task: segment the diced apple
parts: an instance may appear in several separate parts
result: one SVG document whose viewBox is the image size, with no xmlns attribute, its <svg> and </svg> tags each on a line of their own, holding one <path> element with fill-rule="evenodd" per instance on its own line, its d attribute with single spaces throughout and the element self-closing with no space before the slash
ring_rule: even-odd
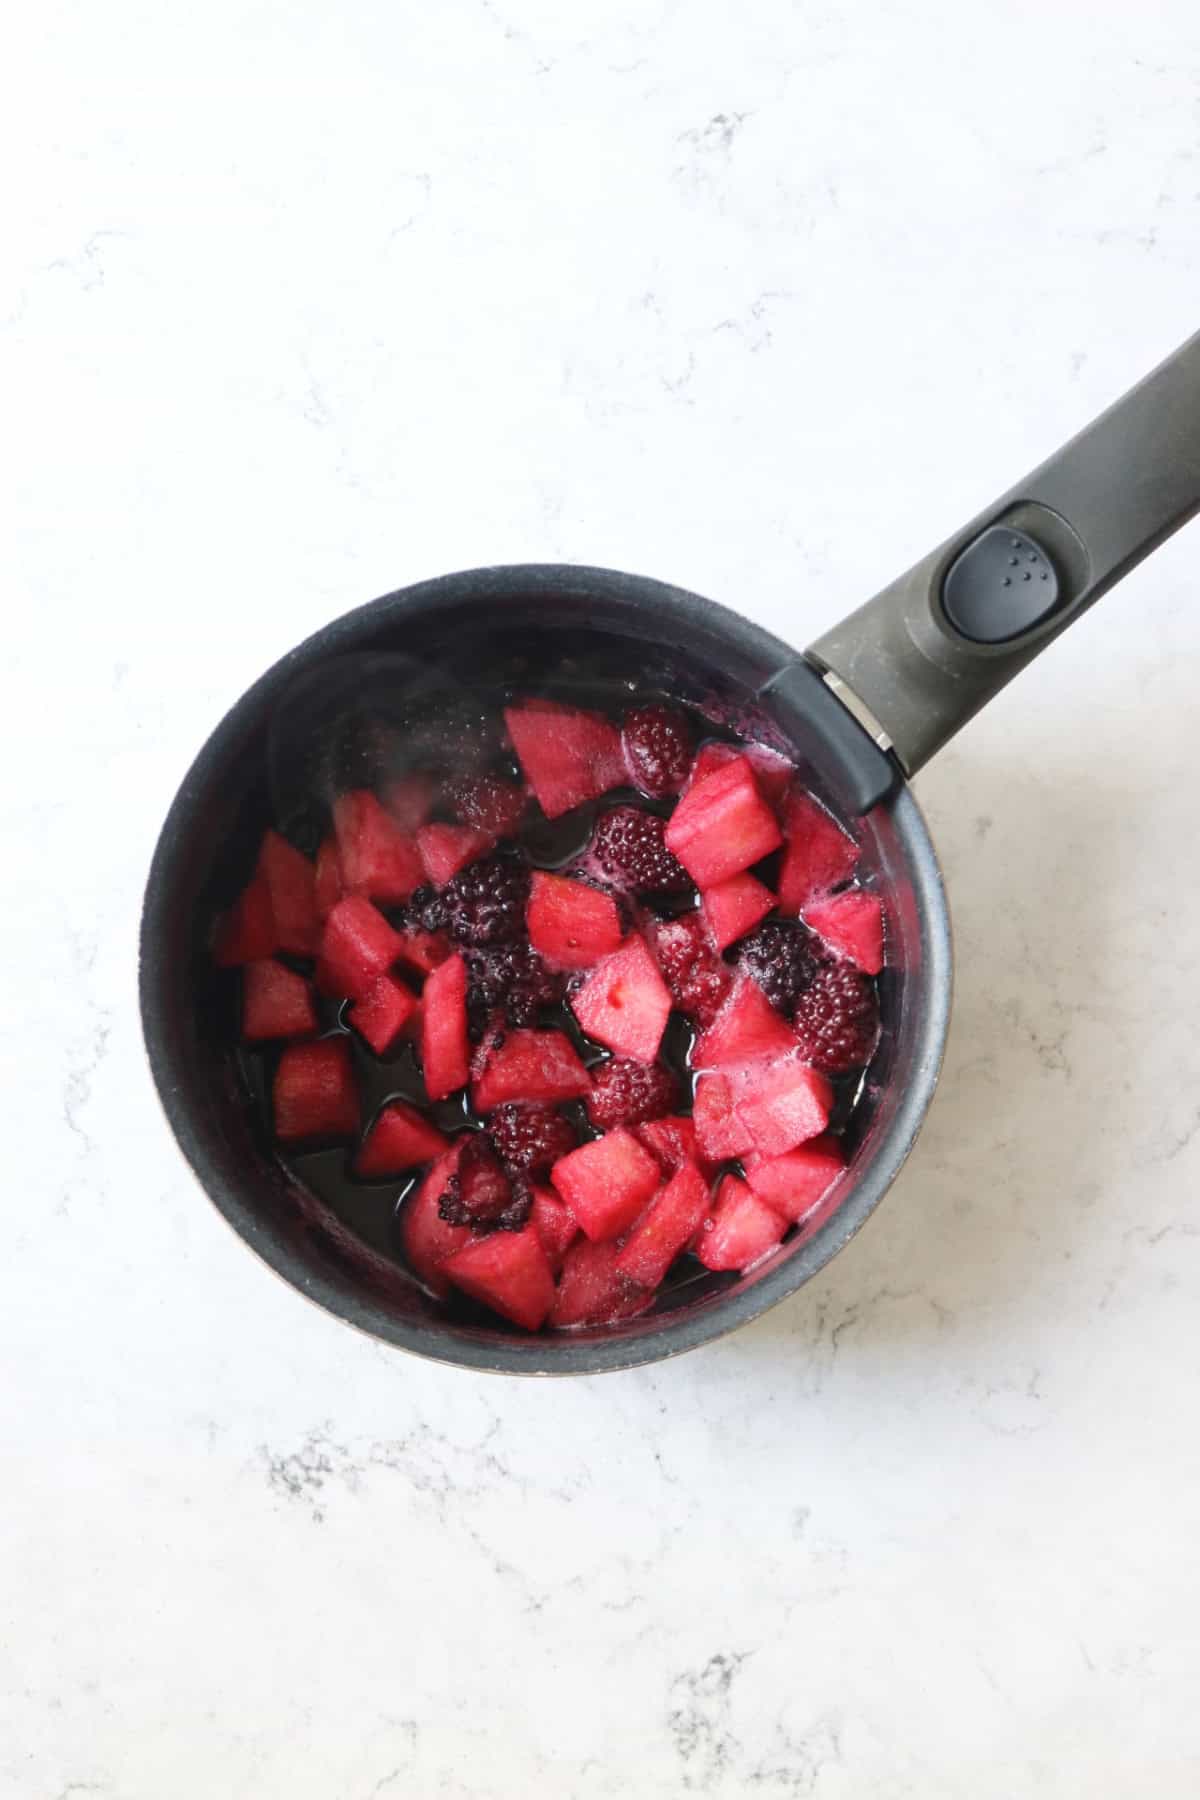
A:
<svg viewBox="0 0 1200 1800">
<path fill-rule="evenodd" d="M 759 788 L 751 765 L 743 754 L 702 778 L 682 797 L 666 828 L 665 843 L 701 888 L 713 887 L 746 869 L 778 847 L 783 840 L 776 817 Z"/>
<path fill-rule="evenodd" d="M 653 1302 L 653 1293 L 634 1286 L 615 1268 L 620 1249 L 616 1241 L 593 1242 L 585 1236 L 579 1238 L 566 1252 L 554 1303 L 547 1321 L 550 1328 L 562 1330 L 615 1323 L 644 1312 Z"/>
<path fill-rule="evenodd" d="M 599 1138 L 580 1146 L 552 1166 L 551 1181 L 586 1234 L 597 1241 L 616 1236 L 628 1228 L 657 1189 L 661 1178 L 658 1162 L 627 1128 L 616 1127 Z"/>
<path fill-rule="evenodd" d="M 859 855 L 859 847 L 814 798 L 802 789 L 792 789 L 784 803 L 783 822 L 786 846 L 781 867 L 778 888 L 778 904 L 785 914 L 796 916 L 813 900 L 846 880 L 853 874 Z"/>
<path fill-rule="evenodd" d="M 420 827 L 416 834 L 416 846 L 427 879 L 434 887 L 441 888 L 465 867 L 482 856 L 492 847 L 493 840 L 485 833 L 471 826 L 440 823 L 433 823 Z"/>
<path fill-rule="evenodd" d="M 746 1182 L 728 1174 L 721 1182 L 712 1212 L 693 1245 L 694 1252 L 704 1265 L 713 1271 L 744 1270 L 750 1269 L 779 1245 L 787 1228 L 787 1221 L 756 1195 Z"/>
<path fill-rule="evenodd" d="M 425 1286 L 440 1299 L 449 1294 L 449 1284 L 440 1267 L 449 1256 L 472 1241 L 473 1234 L 469 1226 L 451 1224 L 440 1218 L 439 1203 L 451 1178 L 456 1173 L 463 1143 L 461 1139 L 434 1163 L 418 1187 L 403 1201 L 399 1218 L 401 1247 L 408 1263 Z"/>
<path fill-rule="evenodd" d="M 623 783 L 626 778 L 620 736 L 615 727 L 601 715 L 544 700 L 505 709 L 505 722 L 524 773 L 544 814 L 553 819 Z"/>
<path fill-rule="evenodd" d="M 400 953 L 401 939 L 374 905 L 363 896 L 347 896 L 335 905 L 327 917 L 321 939 L 316 978 L 320 991 L 332 997 L 364 998 L 380 976 L 388 970 Z"/>
<path fill-rule="evenodd" d="M 467 1083 L 469 1075 L 468 1029 L 466 1004 L 467 970 L 464 958 L 455 954 L 427 976 L 422 996 L 421 1057 L 426 1090 L 430 1101 L 443 1100 Z"/>
<path fill-rule="evenodd" d="M 811 904 L 804 911 L 804 921 L 834 949 L 851 960 L 865 973 L 872 976 L 879 973 L 884 962 L 883 923 L 882 905 L 877 895 L 852 888 Z"/>
<path fill-rule="evenodd" d="M 807 1217 L 828 1192 L 845 1168 L 845 1157 L 837 1138 L 817 1137 L 783 1154 L 772 1157 L 746 1159 L 747 1179 L 756 1194 L 789 1220 L 797 1222 Z"/>
<path fill-rule="evenodd" d="M 674 1259 L 687 1245 L 707 1215 L 709 1207 L 709 1185 L 694 1163 L 685 1162 L 633 1226 L 617 1259 L 616 1270 L 639 1286 L 652 1289 L 658 1287 Z"/>
<path fill-rule="evenodd" d="M 384 1056 L 404 1032 L 411 1027 L 418 1012 L 419 1003 L 415 995 L 400 981 L 387 973 L 379 977 L 360 999 L 349 1007 L 348 1020 L 378 1056 Z"/>
<path fill-rule="evenodd" d="M 355 1173 L 365 1179 L 377 1179 L 397 1175 L 445 1155 L 449 1147 L 448 1140 L 429 1120 L 408 1103 L 394 1101 L 384 1106 L 371 1125 L 355 1160 Z"/>
<path fill-rule="evenodd" d="M 643 939 L 632 934 L 621 949 L 598 964 L 570 1004 L 583 1032 L 618 1054 L 648 1063 L 656 1058 L 671 1008 L 671 996 Z"/>
<path fill-rule="evenodd" d="M 292 1143 L 352 1137 L 358 1131 L 359 1107 L 348 1043 L 344 1036 L 289 1046 L 281 1054 L 273 1085 L 273 1105 L 275 1133 L 280 1142 Z"/>
<path fill-rule="evenodd" d="M 768 1156 L 778 1156 L 825 1131 L 834 1097 L 828 1079 L 794 1056 L 741 1070 L 732 1079 L 736 1115 L 754 1149 Z"/>
<path fill-rule="evenodd" d="M 795 1034 L 753 979 L 741 976 L 708 1030 L 700 1034 L 693 1047 L 691 1059 L 695 1069 L 739 1067 L 749 1062 L 783 1054 L 796 1047 Z"/>
<path fill-rule="evenodd" d="M 516 1232 L 497 1230 L 458 1249 L 441 1264 L 441 1272 L 456 1286 L 515 1324 L 533 1332 L 542 1325 L 556 1298 L 553 1276 L 536 1229 L 531 1224 Z"/>
<path fill-rule="evenodd" d="M 561 1267 L 564 1255 L 579 1234 L 579 1228 L 572 1213 L 563 1200 L 550 1187 L 533 1185 L 530 1221 L 537 1232 L 550 1265 L 556 1273 Z"/>
<path fill-rule="evenodd" d="M 242 1036 L 246 1042 L 255 1042 L 301 1037 L 316 1034 L 318 1023 L 309 982 L 303 976 L 273 960 L 247 962 L 242 973 Z"/>
<path fill-rule="evenodd" d="M 533 872 L 526 917 L 530 943 L 539 954 L 561 969 L 584 970 L 619 948 L 624 935 L 619 911 L 613 896 L 585 882 L 537 870 Z"/>
<path fill-rule="evenodd" d="M 702 892 L 702 908 L 717 951 L 722 951 L 761 922 L 775 905 L 775 897 L 767 886 L 746 871 Z"/>
<path fill-rule="evenodd" d="M 401 830 L 394 819 L 370 790 L 356 789 L 340 795 L 333 808 L 342 885 L 347 894 L 362 895 L 386 904 L 397 904 L 407 900 L 426 878 L 413 836 Z"/>
<path fill-rule="evenodd" d="M 485 1114 L 507 1102 L 545 1101 L 553 1104 L 587 1094 L 592 1081 L 568 1037 L 562 1031 L 523 1029 L 507 1030 L 498 1046 L 484 1040 L 470 1095 L 476 1112 Z"/>
</svg>

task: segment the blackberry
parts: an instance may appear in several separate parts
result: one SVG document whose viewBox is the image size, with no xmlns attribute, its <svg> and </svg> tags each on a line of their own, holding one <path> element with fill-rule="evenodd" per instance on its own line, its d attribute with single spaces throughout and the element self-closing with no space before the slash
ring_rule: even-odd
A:
<svg viewBox="0 0 1200 1800">
<path fill-rule="evenodd" d="M 472 1081 L 478 1081 L 485 1073 L 491 1056 L 505 1044 L 508 1031 L 508 1023 L 503 1012 L 497 1009 L 485 1015 L 468 1015 L 468 1025 L 472 1046 L 470 1061 L 470 1076 Z"/>
<path fill-rule="evenodd" d="M 510 1173 L 529 1175 L 545 1172 L 551 1165 L 576 1147 L 576 1133 L 569 1120 L 553 1106 L 542 1103 L 510 1103 L 501 1104 L 489 1117 L 487 1131 L 501 1159 Z"/>
<path fill-rule="evenodd" d="M 644 893 L 673 893 L 688 888 L 690 877 L 664 842 L 665 821 L 657 816 L 633 806 L 619 806 L 604 814 L 597 823 L 592 844 L 595 859 L 607 874 L 631 888 Z"/>
<path fill-rule="evenodd" d="M 699 913 L 692 912 L 656 925 L 653 932 L 653 948 L 663 977 L 671 993 L 675 1007 L 703 1027 L 712 1022 L 731 985 L 730 970 L 714 951 Z"/>
<path fill-rule="evenodd" d="M 818 966 L 810 984 L 800 996 L 793 1019 L 804 1058 L 830 1074 L 842 1074 L 867 1063 L 875 1047 L 879 1029 L 878 999 L 872 982 L 848 961 L 829 961 Z"/>
<path fill-rule="evenodd" d="M 482 946 L 513 942 L 523 934 L 526 902 L 530 881 L 528 870 L 510 859 L 493 856 L 475 862 L 456 875 L 435 899 L 442 912 L 445 927 L 463 945 Z M 426 929 L 439 929 L 423 919 Z"/>
<path fill-rule="evenodd" d="M 754 979 L 775 1008 L 789 1014 L 801 995 L 811 984 L 821 959 L 817 941 L 802 924 L 773 921 L 761 925 L 740 942 L 735 959 L 740 969 Z"/>
<path fill-rule="evenodd" d="M 538 953 L 526 941 L 466 952 L 468 975 L 467 1005 L 474 1035 L 479 1037 L 490 1014 L 501 1013 L 512 1026 L 536 1025 L 541 1008 L 560 1002 L 564 989 L 564 978 L 547 967 Z"/>
<path fill-rule="evenodd" d="M 618 1058 L 614 1058 L 593 1071 L 593 1086 L 586 1103 L 590 1122 L 599 1129 L 639 1124 L 669 1114 L 678 1102 L 679 1084 L 674 1074 L 665 1067 Z"/>
<path fill-rule="evenodd" d="M 490 1140 L 483 1133 L 473 1133 L 466 1137 L 455 1173 L 451 1176 L 439 1200 L 439 1218 L 452 1225 L 491 1226 L 499 1225 L 513 1207 L 514 1199 L 511 1180 L 502 1167 Z"/>
<path fill-rule="evenodd" d="M 663 703 L 655 703 L 633 709 L 624 717 L 623 742 L 627 764 L 635 785 L 648 795 L 659 798 L 679 793 L 687 776 L 691 761 L 693 739 L 690 725 L 684 714 Z"/>
<path fill-rule="evenodd" d="M 399 930 L 410 926 L 430 932 L 444 931 L 448 921 L 448 915 L 442 896 L 431 886 L 423 886 L 415 891 L 406 906 L 389 908 L 389 917 Z"/>
<path fill-rule="evenodd" d="M 512 1198 L 508 1206 L 499 1216 L 495 1223 L 500 1230 L 518 1231 L 525 1225 L 532 1211 L 534 1197 L 531 1185 L 526 1178 L 518 1174 L 513 1174 L 511 1178 L 511 1190 Z"/>
</svg>

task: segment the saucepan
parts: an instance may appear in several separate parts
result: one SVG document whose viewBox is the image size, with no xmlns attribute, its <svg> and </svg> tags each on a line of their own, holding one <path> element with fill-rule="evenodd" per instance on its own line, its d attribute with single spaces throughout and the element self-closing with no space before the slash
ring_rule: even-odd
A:
<svg viewBox="0 0 1200 1800">
<path fill-rule="evenodd" d="M 549 565 L 505 566 L 454 573 L 386 595 L 326 625 L 260 678 L 216 727 L 184 778 L 160 834 L 146 889 L 140 941 L 140 1000 L 149 1063 L 168 1122 L 200 1183 L 241 1238 L 292 1285 L 338 1317 L 402 1349 L 469 1368 L 528 1374 L 587 1373 L 644 1364 L 702 1344 L 736 1328 L 799 1289 L 861 1229 L 905 1162 L 934 1094 L 951 1012 L 952 958 L 948 907 L 934 846 L 907 779 L 1035 656 L 1200 507 L 1200 335 L 1195 336 L 1040 467 L 801 654 L 732 610 L 654 579 L 597 568 Z M 881 981 L 882 1039 L 854 1111 L 847 1168 L 817 1216 L 745 1276 L 700 1274 L 665 1291 L 652 1311 L 617 1326 L 537 1336 L 453 1314 L 353 1231 L 270 1152 L 247 1101 L 213 983 L 208 949 L 214 916 L 236 891 L 279 796 L 268 775 L 273 736 L 327 670 L 386 668 L 389 657 L 415 660 L 449 681 L 513 666 L 551 681 L 582 668 L 678 695 L 786 749 L 861 841 L 866 878 L 884 900 L 888 953 Z"/>
</svg>

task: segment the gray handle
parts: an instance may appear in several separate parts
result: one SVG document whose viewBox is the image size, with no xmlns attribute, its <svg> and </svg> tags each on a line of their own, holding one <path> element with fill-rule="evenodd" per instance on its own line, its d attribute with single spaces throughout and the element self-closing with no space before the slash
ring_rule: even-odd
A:
<svg viewBox="0 0 1200 1800">
<path fill-rule="evenodd" d="M 917 770 L 1025 665 L 1125 574 L 1200 509 L 1200 332 L 1086 428 L 963 529 L 813 644 L 808 657 L 842 684 L 843 698 L 873 716 L 907 773 Z"/>
</svg>

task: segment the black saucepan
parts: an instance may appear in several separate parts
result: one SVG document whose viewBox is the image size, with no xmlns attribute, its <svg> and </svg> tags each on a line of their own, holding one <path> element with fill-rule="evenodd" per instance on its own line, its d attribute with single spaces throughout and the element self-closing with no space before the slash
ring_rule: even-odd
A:
<svg viewBox="0 0 1200 1800">
<path fill-rule="evenodd" d="M 185 777 L 160 835 L 147 886 L 141 932 L 140 999 L 149 1061 L 170 1126 L 205 1189 L 237 1232 L 278 1273 L 333 1313 L 386 1341 L 434 1359 L 487 1370 L 541 1374 L 603 1371 L 661 1359 L 724 1334 L 796 1290 L 846 1243 L 879 1202 L 910 1150 L 934 1093 L 950 1013 L 952 968 L 948 912 L 935 852 L 906 779 L 1046 645 L 1200 506 L 1200 336 L 1196 337 L 1009 493 L 800 656 L 772 635 L 721 606 L 654 580 L 599 569 L 541 564 L 451 574 L 383 597 L 331 623 L 268 670 L 217 726 Z M 889 962 L 882 981 L 883 1039 L 851 1123 L 849 1164 L 826 1216 L 744 1277 L 703 1275 L 661 1295 L 655 1310 L 620 1327 L 533 1337 L 448 1315 L 394 1263 L 365 1244 L 270 1154 L 235 1068 L 206 950 L 214 914 L 239 888 L 278 796 L 268 776 L 272 736 L 293 697 L 328 670 L 396 655 L 457 679 L 517 667 L 547 682 L 598 669 L 691 699 L 792 749 L 832 807 L 854 820 L 868 877 L 885 901 Z"/>
</svg>

